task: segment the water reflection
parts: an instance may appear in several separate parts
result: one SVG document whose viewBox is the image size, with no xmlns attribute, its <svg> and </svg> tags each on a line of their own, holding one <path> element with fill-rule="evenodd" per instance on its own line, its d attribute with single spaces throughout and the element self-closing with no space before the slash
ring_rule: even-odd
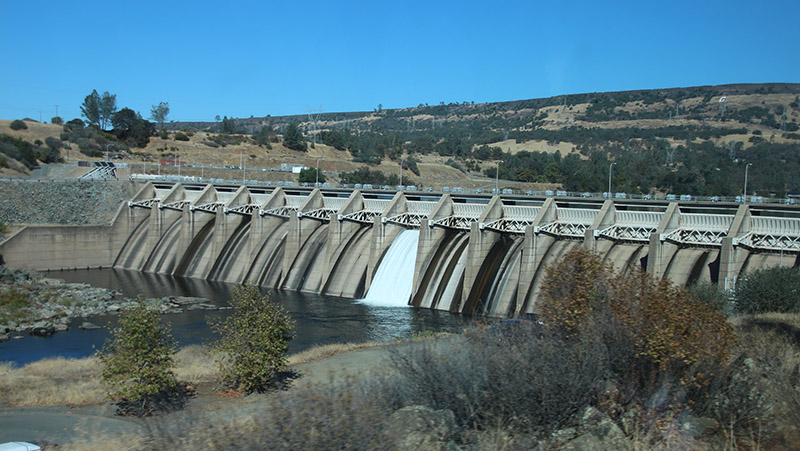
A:
<svg viewBox="0 0 800 451">
<path fill-rule="evenodd" d="M 296 337 L 290 344 L 289 353 L 296 353 L 317 345 L 335 343 L 373 341 L 389 341 L 398 338 L 406 338 L 418 332 L 431 331 L 460 332 L 470 319 L 461 315 L 420 309 L 372 306 L 349 299 L 294 292 L 271 291 L 271 298 L 285 307 L 296 322 Z M 231 298 L 234 285 L 121 270 L 105 269 L 97 270 L 59 271 L 48 273 L 49 277 L 64 279 L 68 282 L 83 282 L 96 286 L 121 290 L 123 297 L 193 296 L 206 298 L 215 305 L 226 306 Z M 84 319 L 75 320 L 67 332 L 58 333 L 51 338 L 28 337 L 0 343 L 0 360 L 12 361 L 21 364 L 52 356 L 81 357 L 92 355 L 94 348 L 100 348 L 108 335 L 108 328 L 116 325 L 116 315 L 106 315 L 89 318 L 92 322 L 104 327 L 99 330 L 86 331 L 76 328 Z M 206 343 L 213 338 L 207 326 L 207 318 L 220 319 L 229 314 L 228 310 L 211 311 L 203 310 L 190 310 L 179 314 L 164 315 L 164 320 L 171 324 L 174 336 L 181 346 Z"/>
</svg>

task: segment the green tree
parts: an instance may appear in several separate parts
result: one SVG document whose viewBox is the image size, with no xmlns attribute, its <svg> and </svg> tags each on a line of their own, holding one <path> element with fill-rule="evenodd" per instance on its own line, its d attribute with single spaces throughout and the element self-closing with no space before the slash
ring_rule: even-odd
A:
<svg viewBox="0 0 800 451">
<path fill-rule="evenodd" d="M 303 151 L 307 151 L 305 140 L 300 132 L 296 123 L 292 122 L 287 127 L 283 134 L 283 145 L 288 148 L 294 150 Z"/>
<path fill-rule="evenodd" d="M 103 130 L 107 129 L 110 123 L 111 119 L 113 115 L 117 110 L 116 99 L 116 95 L 111 95 L 106 90 L 103 94 L 100 100 L 100 125 Z"/>
<path fill-rule="evenodd" d="M 315 183 L 318 181 L 319 183 L 323 183 L 327 180 L 325 176 L 320 170 L 317 177 L 317 168 L 304 168 L 300 170 L 298 181 L 301 183 Z"/>
<path fill-rule="evenodd" d="M 114 131 L 127 131 L 133 128 L 138 121 L 141 120 L 141 116 L 136 112 L 128 108 L 124 108 L 112 115 L 111 121 Z"/>
<path fill-rule="evenodd" d="M 155 121 L 159 123 L 162 130 L 164 129 L 164 123 L 170 111 L 169 104 L 168 102 L 161 102 L 157 105 L 153 105 L 151 109 L 151 118 Z"/>
<path fill-rule="evenodd" d="M 86 96 L 83 103 L 80 108 L 82 116 L 86 118 L 89 124 L 100 126 L 100 102 L 101 104 L 100 96 L 96 90 L 93 90 L 92 93 Z"/>
<path fill-rule="evenodd" d="M 260 146 L 264 146 L 268 149 L 271 149 L 271 145 L 270 143 L 274 137 L 275 133 L 271 125 L 264 125 L 258 132 L 253 135 L 254 142 Z"/>
<path fill-rule="evenodd" d="M 129 145 L 144 148 L 149 142 L 149 138 L 155 134 L 155 126 L 150 122 L 142 118 L 140 113 L 134 111 L 128 108 L 124 108 L 112 116 L 111 122 L 114 128 L 114 133 L 120 140 L 127 141 Z"/>
<path fill-rule="evenodd" d="M 80 108 L 83 116 L 86 117 L 90 124 L 96 125 L 102 129 L 107 129 L 111 122 L 112 116 L 117 110 L 116 99 L 116 95 L 112 95 L 108 91 L 104 92 L 102 96 L 98 94 L 97 90 L 93 90 L 92 93 L 86 96 L 83 103 Z"/>
<path fill-rule="evenodd" d="M 293 322 L 283 307 L 270 301 L 268 295 L 263 295 L 255 286 L 239 286 L 234 289 L 231 304 L 233 308 L 232 314 L 222 322 L 212 322 L 210 326 L 214 332 L 220 335 L 219 340 L 211 346 L 216 357 L 220 370 L 220 381 L 225 385 L 248 393 L 265 390 L 276 375 L 287 368 L 286 354 L 289 342 L 293 337 Z"/>
<path fill-rule="evenodd" d="M 64 119 L 59 116 L 54 116 L 56 117 L 51 118 L 51 124 L 62 125 L 63 125 L 64 121 L 62 120 Z"/>
<path fill-rule="evenodd" d="M 175 350 L 175 344 L 167 326 L 161 326 L 158 312 L 149 308 L 140 298 L 135 306 L 122 312 L 119 317 L 119 326 L 111 331 L 112 338 L 107 339 L 102 349 L 97 354 L 102 367 L 101 376 L 103 382 L 109 390 L 109 397 L 116 402 L 122 412 L 143 416 L 151 413 L 157 408 L 159 401 L 172 399 L 179 395 L 179 388 L 174 371 L 175 365 L 173 357 Z"/>
</svg>

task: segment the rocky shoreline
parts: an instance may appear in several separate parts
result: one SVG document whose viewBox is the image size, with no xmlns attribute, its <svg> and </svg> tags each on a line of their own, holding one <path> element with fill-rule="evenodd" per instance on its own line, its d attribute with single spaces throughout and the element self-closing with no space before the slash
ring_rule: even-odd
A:
<svg viewBox="0 0 800 451">
<path fill-rule="evenodd" d="M 132 306 L 138 301 L 134 299 L 121 297 L 121 291 L 95 287 L 84 283 L 67 283 L 63 280 L 49 277 L 39 272 L 26 270 L 11 270 L 0 266 L 0 342 L 10 339 L 22 339 L 26 334 L 44 336 L 67 330 L 75 319 L 107 314 L 115 314 Z M 203 309 L 212 310 L 227 308 L 214 305 L 207 299 L 192 297 L 169 297 L 142 299 L 148 306 L 163 314 L 170 313 L 179 313 L 185 310 Z M 78 327 L 88 329 L 99 327 L 86 320 Z"/>
</svg>

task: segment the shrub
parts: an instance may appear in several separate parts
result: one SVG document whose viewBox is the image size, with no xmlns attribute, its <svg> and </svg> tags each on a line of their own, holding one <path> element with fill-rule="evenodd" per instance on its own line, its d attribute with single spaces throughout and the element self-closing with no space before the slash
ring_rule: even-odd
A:
<svg viewBox="0 0 800 451">
<path fill-rule="evenodd" d="M 45 140 L 46 145 L 51 149 L 54 151 L 60 150 L 63 147 L 62 142 L 60 139 L 53 137 L 47 137 Z"/>
<path fill-rule="evenodd" d="M 25 122 L 21 120 L 15 120 L 11 122 L 10 127 L 13 130 L 23 130 L 28 129 L 27 123 L 26 125 Z"/>
<path fill-rule="evenodd" d="M 596 400 L 606 373 L 608 358 L 595 340 L 569 342 L 531 322 L 504 324 L 509 327 L 476 329 L 462 337 L 445 338 L 446 342 L 427 341 L 393 349 L 391 357 L 396 376 L 386 390 L 396 406 L 423 405 L 436 409 L 449 409 L 455 414 L 456 422 L 463 427 L 487 430 L 502 425 L 516 432 L 551 431 L 563 427 L 583 408 Z"/>
<path fill-rule="evenodd" d="M 119 412 L 141 416 L 150 415 L 166 401 L 178 399 L 180 390 L 174 373 L 175 363 L 173 357 L 175 350 L 175 344 L 167 326 L 161 326 L 158 312 L 148 308 L 141 298 L 133 308 L 123 311 L 119 317 L 119 326 L 111 331 L 112 338 L 107 339 L 102 349 L 97 354 L 102 366 L 101 378 L 109 391 L 109 397 L 118 403 Z"/>
<path fill-rule="evenodd" d="M 13 320 L 18 321 L 25 311 L 32 301 L 31 297 L 27 292 L 12 286 L 4 291 L 0 291 L 0 322 L 5 322 Z"/>
<path fill-rule="evenodd" d="M 191 139 L 186 134 L 182 132 L 179 132 L 175 134 L 174 138 L 175 140 L 184 141 L 188 141 Z"/>
<path fill-rule="evenodd" d="M 583 249 L 579 249 L 569 253 L 556 264 L 547 269 L 547 274 L 542 284 L 542 294 L 544 301 L 541 306 L 543 316 L 550 327 L 560 329 L 568 333 L 575 331 L 580 324 L 590 316 L 592 312 L 607 295 L 609 279 L 611 268 L 603 264 L 597 256 Z"/>
<path fill-rule="evenodd" d="M 620 366 L 619 376 L 631 384 L 630 388 L 648 397 L 650 389 L 658 389 L 657 381 L 679 380 L 683 386 L 704 384 L 696 378 L 695 369 L 700 366 L 716 366 L 726 361 L 734 338 L 732 329 L 723 313 L 667 281 L 658 281 L 641 271 L 634 271 L 615 273 L 611 267 L 604 265 L 598 256 L 580 248 L 569 253 L 560 262 L 549 268 L 542 286 L 542 321 L 551 329 L 563 334 L 569 339 L 603 315 L 621 335 L 613 340 L 630 342 L 632 355 L 628 355 L 626 366 Z M 612 342 L 609 346 L 614 347 L 618 344 Z"/>
<path fill-rule="evenodd" d="M 159 131 L 159 137 L 162 139 L 168 139 L 168 132 L 165 130 L 163 129 Z"/>
<path fill-rule="evenodd" d="M 689 289 L 689 293 L 697 299 L 703 302 L 715 310 L 725 311 L 729 303 L 728 295 L 715 284 L 708 282 L 702 282 L 692 285 Z"/>
<path fill-rule="evenodd" d="M 796 268 L 774 267 L 755 271 L 740 279 L 736 285 L 735 310 L 740 313 L 791 312 L 800 312 L 800 271 Z"/>
<path fill-rule="evenodd" d="M 217 357 L 217 362 L 220 368 L 220 380 L 225 385 L 248 393 L 267 389 L 275 376 L 287 368 L 286 354 L 289 342 L 293 337 L 293 322 L 283 307 L 270 302 L 268 295 L 261 294 L 257 287 L 247 286 L 235 287 L 231 301 L 233 313 L 224 321 L 210 324 L 213 331 L 221 336 L 211 348 Z"/>
</svg>

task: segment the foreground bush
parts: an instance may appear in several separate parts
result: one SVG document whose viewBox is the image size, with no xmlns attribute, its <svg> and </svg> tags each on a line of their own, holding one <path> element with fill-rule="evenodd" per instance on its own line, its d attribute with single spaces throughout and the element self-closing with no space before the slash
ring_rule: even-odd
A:
<svg viewBox="0 0 800 451">
<path fill-rule="evenodd" d="M 286 354 L 289 342 L 293 337 L 293 322 L 286 311 L 279 305 L 270 302 L 268 295 L 263 295 L 257 287 L 249 286 L 235 287 L 231 304 L 234 311 L 225 321 L 211 324 L 212 331 L 220 335 L 220 339 L 212 346 L 220 369 L 220 380 L 225 385 L 249 393 L 266 389 L 278 373 L 286 370 L 287 366 Z"/>
<path fill-rule="evenodd" d="M 679 381 L 686 387 L 707 383 L 697 379 L 708 376 L 708 372 L 694 371 L 701 366 L 715 366 L 723 364 L 729 356 L 734 335 L 725 315 L 715 307 L 665 280 L 656 280 L 642 271 L 617 272 L 602 263 L 599 257 L 582 248 L 571 252 L 548 270 L 543 285 L 541 304 L 543 321 L 549 329 L 563 333 L 567 339 L 591 320 L 603 316 L 609 327 L 616 328 L 621 336 L 606 344 L 613 348 L 631 346 L 617 372 L 635 392 L 647 387 L 659 389 L 658 382 Z M 651 393 L 646 390 L 639 394 L 646 397 Z"/>
<path fill-rule="evenodd" d="M 756 271 L 739 280 L 736 286 L 735 308 L 738 313 L 752 314 L 772 312 L 800 312 L 800 271 L 796 268 L 774 267 Z"/>
<path fill-rule="evenodd" d="M 146 416 L 180 396 L 179 386 L 174 373 L 174 362 L 175 344 L 168 327 L 161 325 L 158 312 L 150 309 L 140 300 L 135 307 L 122 312 L 119 317 L 119 326 L 111 331 L 112 338 L 108 339 L 101 350 L 97 354 L 102 368 L 101 377 L 109 392 L 109 397 L 118 403 L 121 413 Z"/>
</svg>

